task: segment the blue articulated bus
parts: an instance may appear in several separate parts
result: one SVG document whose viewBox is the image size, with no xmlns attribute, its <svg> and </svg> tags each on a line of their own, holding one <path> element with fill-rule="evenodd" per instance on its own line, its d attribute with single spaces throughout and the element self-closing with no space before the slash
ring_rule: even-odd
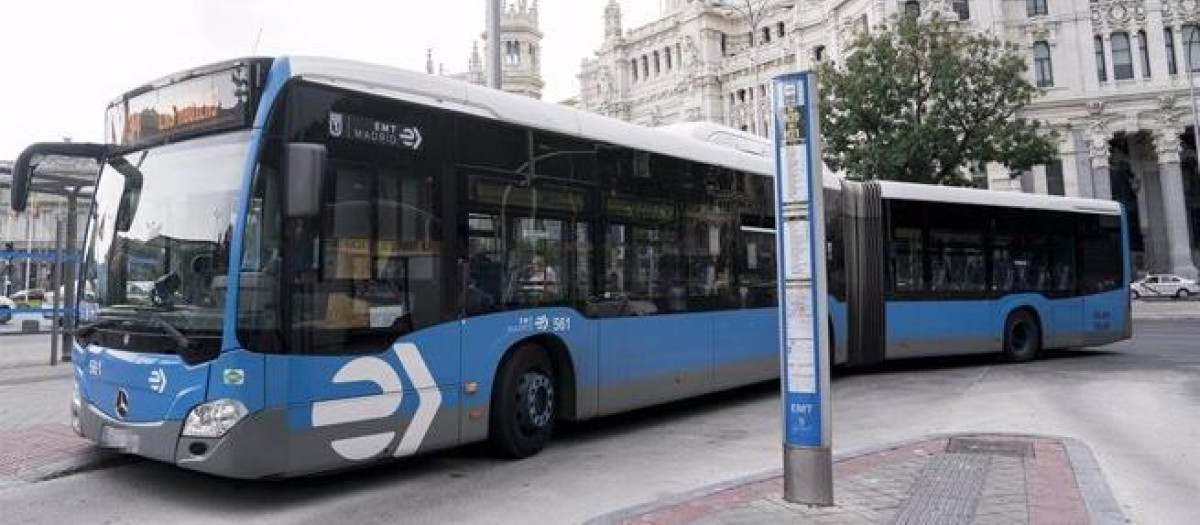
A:
<svg viewBox="0 0 1200 525">
<path fill-rule="evenodd" d="M 104 144 L 36 144 L 25 150 L 14 166 L 13 206 L 21 209 L 39 158 L 48 155 L 85 156 L 101 161 L 82 266 L 73 358 L 76 387 L 71 407 L 76 431 L 100 445 L 222 476 L 244 478 L 284 477 L 347 468 L 488 439 L 503 456 L 521 458 L 542 450 L 558 421 L 587 419 L 775 378 L 779 375 L 774 206 L 769 148 L 756 138 L 714 127 L 657 131 L 444 78 L 347 61 L 288 57 L 243 59 L 176 74 L 127 93 L 109 106 Z M 1032 357 L 1040 347 L 1081 346 L 1128 336 L 1124 215 L 1112 203 L 832 180 L 826 184 L 834 361 L 854 365 L 924 354 L 1004 351 L 1016 360 Z"/>
</svg>

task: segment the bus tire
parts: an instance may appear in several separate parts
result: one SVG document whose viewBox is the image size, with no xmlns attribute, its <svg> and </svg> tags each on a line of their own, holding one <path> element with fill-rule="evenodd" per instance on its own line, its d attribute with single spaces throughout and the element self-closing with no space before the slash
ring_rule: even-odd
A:
<svg viewBox="0 0 1200 525">
<path fill-rule="evenodd" d="M 1040 326 L 1033 314 L 1026 310 L 1022 309 L 1011 312 L 1006 320 L 1003 341 L 1003 355 L 1006 360 L 1012 362 L 1026 362 L 1036 358 L 1041 348 L 1041 335 Z"/>
<path fill-rule="evenodd" d="M 552 364 L 544 349 L 534 343 L 524 343 L 512 351 L 498 375 L 492 395 L 489 437 L 495 451 L 506 458 L 519 459 L 531 456 L 542 450 L 550 439 L 557 415 L 556 380 Z"/>
<path fill-rule="evenodd" d="M 1175 298 L 1179 300 L 1187 300 L 1190 295 L 1190 291 L 1185 288 L 1181 288 L 1175 293 Z"/>
</svg>

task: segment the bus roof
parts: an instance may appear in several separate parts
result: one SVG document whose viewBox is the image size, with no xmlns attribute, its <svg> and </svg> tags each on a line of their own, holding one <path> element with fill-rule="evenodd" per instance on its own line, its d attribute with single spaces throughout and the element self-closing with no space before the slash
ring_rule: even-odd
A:
<svg viewBox="0 0 1200 525">
<path fill-rule="evenodd" d="M 504 121 L 547 131 L 575 136 L 769 176 L 774 173 L 773 157 L 768 139 L 710 123 L 668 126 L 662 129 L 649 128 L 596 114 L 500 91 L 450 78 L 350 60 L 303 56 L 288 57 L 293 77 L 328 85 L 337 86 Z M 1120 204 L 1111 201 L 1039 195 L 1015 192 L 880 181 L 883 197 L 914 200 L 1110 214 L 1121 214 Z M 826 169 L 825 186 L 837 186 L 833 173 Z"/>
<path fill-rule="evenodd" d="M 314 57 L 288 57 L 293 77 L 328 85 L 337 86 L 509 122 L 542 130 L 570 135 L 735 169 L 769 175 L 772 171 L 772 158 L 674 133 L 669 133 L 566 107 L 475 85 L 454 79 L 354 61 Z"/>
<path fill-rule="evenodd" d="M 995 206 L 1018 208 L 1043 209 L 1061 211 L 1118 215 L 1122 212 L 1120 204 L 1114 201 L 1055 196 L 1008 191 L 1002 191 L 886 181 L 879 181 L 882 198 Z"/>
</svg>

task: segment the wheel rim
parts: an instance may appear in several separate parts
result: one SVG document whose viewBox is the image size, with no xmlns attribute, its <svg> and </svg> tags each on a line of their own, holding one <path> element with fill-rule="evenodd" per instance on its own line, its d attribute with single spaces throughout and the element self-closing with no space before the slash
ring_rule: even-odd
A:
<svg viewBox="0 0 1200 525">
<path fill-rule="evenodd" d="M 553 383 L 548 375 L 538 370 L 531 370 L 524 373 L 517 387 L 516 398 L 518 410 L 515 411 L 519 428 L 523 434 L 528 435 L 536 434 L 546 428 L 552 420 L 555 400 Z"/>
</svg>

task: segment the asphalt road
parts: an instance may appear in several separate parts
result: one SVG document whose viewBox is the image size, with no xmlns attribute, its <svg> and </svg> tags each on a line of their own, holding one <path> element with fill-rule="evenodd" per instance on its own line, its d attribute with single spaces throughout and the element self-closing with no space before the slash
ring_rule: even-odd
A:
<svg viewBox="0 0 1200 525">
<path fill-rule="evenodd" d="M 280 482 L 233 482 L 144 461 L 65 477 L 0 492 L 0 521 L 52 523 L 96 522 L 183 523 L 235 519 L 259 522 L 364 523 L 524 522 L 571 523 L 662 496 L 780 467 L 778 403 L 774 385 L 766 385 L 581 425 L 563 431 L 550 450 L 519 463 L 494 460 L 481 450 L 470 448 L 340 475 Z M 1077 437 L 1092 447 L 1120 504 L 1135 523 L 1193 523 L 1200 512 L 1200 345 L 1200 323 L 1187 321 L 1155 322 L 1138 322 L 1134 340 L 1100 349 L 1056 354 L 1027 365 L 998 364 L 993 357 L 922 360 L 840 375 L 834 381 L 835 450 L 840 453 L 941 433 L 977 431 L 1033 433 Z"/>
</svg>

